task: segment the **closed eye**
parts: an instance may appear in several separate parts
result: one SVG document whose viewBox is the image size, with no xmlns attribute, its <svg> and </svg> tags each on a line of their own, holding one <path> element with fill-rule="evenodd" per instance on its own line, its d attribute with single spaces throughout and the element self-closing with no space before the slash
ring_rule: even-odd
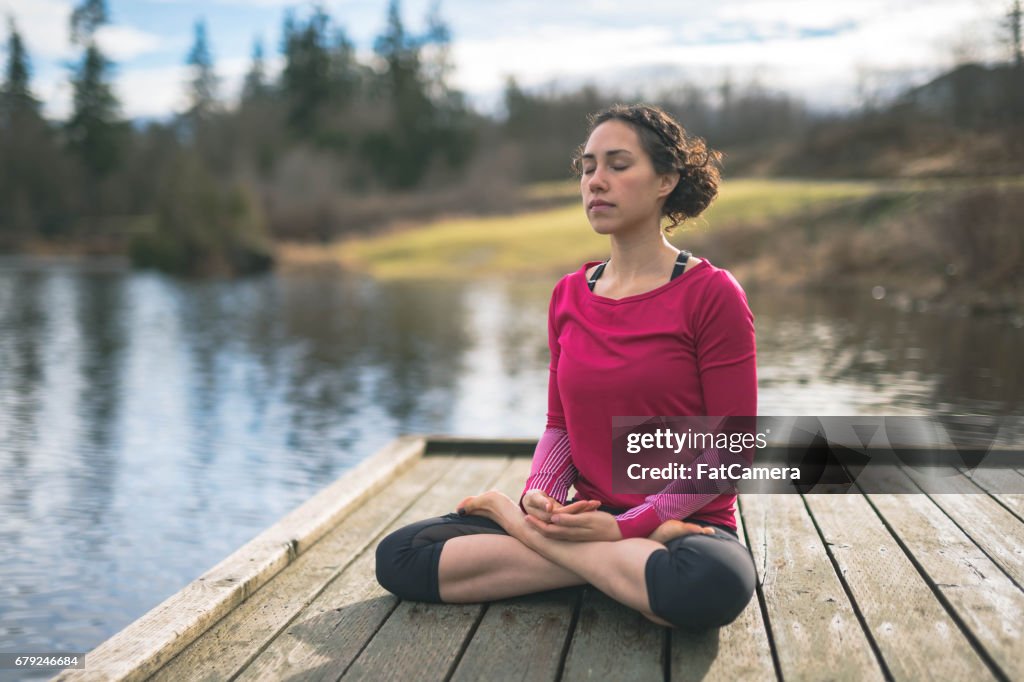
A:
<svg viewBox="0 0 1024 682">
<path fill-rule="evenodd" d="M 621 171 L 626 170 L 630 167 L 628 166 L 612 166 L 611 169 L 617 171 Z M 588 175 L 594 172 L 595 168 L 585 168 L 581 171 L 584 175 Z"/>
</svg>

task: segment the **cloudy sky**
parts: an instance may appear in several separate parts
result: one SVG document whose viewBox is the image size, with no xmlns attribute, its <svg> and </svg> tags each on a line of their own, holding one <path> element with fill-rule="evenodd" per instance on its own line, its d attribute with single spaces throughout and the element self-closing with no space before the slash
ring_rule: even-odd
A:
<svg viewBox="0 0 1024 682">
<path fill-rule="evenodd" d="M 711 87 L 727 75 L 737 82 L 755 80 L 767 87 L 794 92 L 820 107 L 835 107 L 853 103 L 859 88 L 880 91 L 924 80 L 948 67 L 956 53 L 989 62 L 1007 55 L 998 26 L 1010 0 L 651 0 L 647 2 L 600 0 L 441 0 L 441 14 L 453 31 L 454 82 L 482 109 L 493 108 L 508 74 L 526 86 L 539 86 L 553 81 L 569 85 L 589 81 L 633 91 L 639 82 L 667 88 L 684 80 Z M 303 17 L 313 3 L 293 0 L 108 0 L 113 22 L 98 35 L 102 47 L 116 63 L 116 89 L 127 117 L 163 117 L 184 108 L 185 58 L 193 39 L 193 22 L 205 19 L 225 99 L 236 98 L 256 37 L 263 39 L 271 71 L 280 68 L 279 48 L 283 15 L 289 6 Z M 0 0 L 0 14 L 13 16 L 26 41 L 33 67 L 33 87 L 51 117 L 63 118 L 69 110 L 68 64 L 78 57 L 69 40 L 68 19 L 77 0 Z M 324 0 L 320 3 L 355 43 L 362 58 L 371 58 L 373 37 L 383 29 L 387 0 Z M 432 0 L 404 0 L 401 13 L 411 30 L 421 29 Z"/>
</svg>

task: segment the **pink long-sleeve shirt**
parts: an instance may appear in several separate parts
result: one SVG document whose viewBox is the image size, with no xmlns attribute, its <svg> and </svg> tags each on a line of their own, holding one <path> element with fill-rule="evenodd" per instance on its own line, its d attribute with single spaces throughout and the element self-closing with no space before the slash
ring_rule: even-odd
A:
<svg viewBox="0 0 1024 682">
<path fill-rule="evenodd" d="M 557 283 L 550 300 L 548 325 L 550 353 L 547 427 L 537 446 L 524 492 L 537 487 L 563 503 L 573 485 L 580 499 L 596 499 L 609 506 L 628 510 L 616 517 L 622 537 L 646 537 L 665 520 L 690 518 L 735 528 L 735 494 L 701 491 L 695 481 L 674 481 L 656 495 L 616 494 L 612 492 L 612 416 L 754 416 L 757 410 L 756 341 L 752 315 L 744 291 L 730 273 L 706 260 L 652 291 L 613 300 L 591 292 L 584 273 L 598 261 L 589 262 Z M 702 454 L 703 461 L 717 462 L 718 453 L 712 450 Z"/>
</svg>

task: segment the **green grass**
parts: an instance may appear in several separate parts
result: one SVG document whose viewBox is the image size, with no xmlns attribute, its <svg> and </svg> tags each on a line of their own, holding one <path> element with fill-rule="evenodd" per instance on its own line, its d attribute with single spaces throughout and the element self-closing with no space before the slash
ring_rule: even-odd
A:
<svg viewBox="0 0 1024 682">
<path fill-rule="evenodd" d="M 857 199 L 877 193 L 883 189 L 883 184 L 876 182 L 850 181 L 816 181 L 777 179 L 747 179 L 724 182 L 719 196 L 704 214 L 709 224 L 723 224 L 739 222 L 752 222 L 800 213 L 810 209 L 851 199 Z"/>
<path fill-rule="evenodd" d="M 494 273 L 518 274 L 566 272 L 577 269 L 585 260 L 607 257 L 607 238 L 594 234 L 576 197 L 576 183 L 543 183 L 526 189 L 528 197 L 565 197 L 568 205 L 508 216 L 447 219 L 383 235 L 347 240 L 330 247 L 326 257 L 366 271 L 380 278 L 471 278 Z M 684 224 L 673 233 L 672 242 L 685 244 L 687 229 L 727 231 L 737 226 L 766 225 L 794 216 L 886 192 L 894 185 L 890 182 L 775 180 L 752 179 L 725 181 L 717 201 L 689 228 Z"/>
</svg>

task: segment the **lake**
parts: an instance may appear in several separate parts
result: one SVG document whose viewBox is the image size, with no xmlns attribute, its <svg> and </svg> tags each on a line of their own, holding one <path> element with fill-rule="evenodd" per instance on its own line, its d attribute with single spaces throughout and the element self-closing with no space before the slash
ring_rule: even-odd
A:
<svg viewBox="0 0 1024 682">
<path fill-rule="evenodd" d="M 378 282 L 353 274 L 270 275 L 238 281 L 187 281 L 132 271 L 90 271 L 72 266 L 27 267 L 11 261 L 0 270 L 0 651 L 88 651 L 188 583 L 400 433 L 536 437 L 544 430 L 547 372 L 546 307 L 555 278 L 474 282 Z M 877 299 L 867 290 L 836 297 L 748 291 L 756 319 L 759 349 L 760 413 L 770 415 L 1021 414 L 1024 401 L 1024 330 L 1003 322 L 939 315 Z"/>
</svg>

